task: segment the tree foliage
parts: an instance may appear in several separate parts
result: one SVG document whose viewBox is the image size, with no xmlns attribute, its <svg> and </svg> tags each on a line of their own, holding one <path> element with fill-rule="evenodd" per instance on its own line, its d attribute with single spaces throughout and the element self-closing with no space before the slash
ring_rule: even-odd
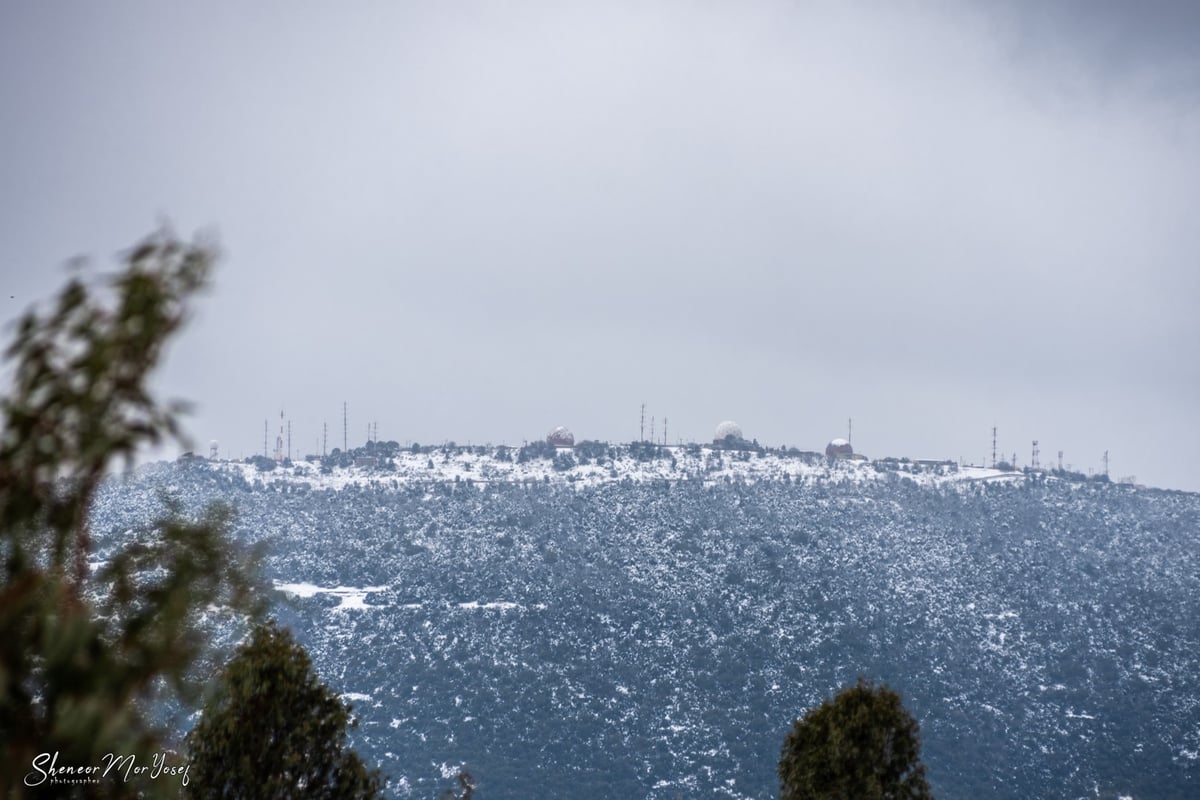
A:
<svg viewBox="0 0 1200 800">
<path fill-rule="evenodd" d="M 179 437 L 179 405 L 160 405 L 146 386 L 170 336 L 185 322 L 188 299 L 206 285 L 215 254 L 211 245 L 183 243 L 163 230 L 128 252 L 124 269 L 104 278 L 73 276 L 47 313 L 31 309 L 18 322 L 15 340 L 4 355 L 13 365 L 10 390 L 0 401 L 0 561 L 0 797 L 47 796 L 45 788 L 27 790 L 26 779 L 36 756 L 56 753 L 58 766 L 102 765 L 105 754 L 116 753 L 148 766 L 171 741 L 151 720 L 149 707 L 168 697 L 188 699 L 195 682 L 189 677 L 207 642 L 199 627 L 199 613 L 212 606 L 248 610 L 254 606 L 254 571 L 249 559 L 235 555 L 223 532 L 228 512 L 215 508 L 199 520 L 185 520 L 175 512 L 135 533 L 96 570 L 88 517 L 93 498 L 116 460 L 129 465 L 139 448 Z M 178 781 L 122 781 L 110 775 L 107 780 L 50 786 L 55 796 L 154 796 L 178 793 Z"/>
<path fill-rule="evenodd" d="M 319 680 L 304 649 L 296 643 L 288 631 L 272 623 L 256 627 L 247 643 L 243 644 L 223 672 L 220 684 L 188 740 L 193 779 L 186 792 L 193 798 L 353 798 L 376 797 L 381 783 L 378 771 L 368 772 L 354 751 L 346 746 L 346 733 L 350 718 L 348 706 Z"/>
<path fill-rule="evenodd" d="M 778 769 L 782 800 L 925 800 L 931 797 L 919 756 L 919 725 L 904 708 L 898 694 L 884 685 L 877 686 L 860 678 L 858 682 L 795 721 L 785 740 Z"/>
</svg>

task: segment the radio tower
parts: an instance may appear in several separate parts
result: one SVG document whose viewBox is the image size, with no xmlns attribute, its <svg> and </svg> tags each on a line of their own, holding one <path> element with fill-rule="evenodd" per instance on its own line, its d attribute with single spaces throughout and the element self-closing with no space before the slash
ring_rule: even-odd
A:
<svg viewBox="0 0 1200 800">
<path fill-rule="evenodd" d="M 287 422 L 287 455 L 289 462 L 291 459 L 291 422 L 290 418 Z"/>
<path fill-rule="evenodd" d="M 651 434 L 650 441 L 653 442 L 655 441 L 655 418 L 656 417 L 652 416 L 651 421 Z"/>
<path fill-rule="evenodd" d="M 639 441 L 645 441 L 645 404 L 644 401 L 641 405 L 640 427 L 639 434 Z"/>
<path fill-rule="evenodd" d="M 268 420 L 264 419 L 264 437 L 263 456 L 264 458 L 268 457 L 268 428 L 269 424 Z"/>
<path fill-rule="evenodd" d="M 275 461 L 279 462 L 283 462 L 283 427 L 284 413 L 281 409 L 280 416 L 281 421 L 279 433 L 277 435 L 275 450 Z"/>
<path fill-rule="evenodd" d="M 1105 450 L 1103 455 L 1104 471 L 1105 478 L 1108 478 L 1109 474 L 1109 451 Z"/>
<path fill-rule="evenodd" d="M 322 446 L 322 456 L 323 458 L 327 456 L 327 422 L 323 422 L 323 433 L 321 442 Z"/>
<path fill-rule="evenodd" d="M 852 418 L 848 418 L 848 431 L 847 442 L 852 445 Z"/>
<path fill-rule="evenodd" d="M 997 464 L 996 453 L 997 427 L 993 426 L 992 431 L 992 468 L 995 469 Z"/>
<path fill-rule="evenodd" d="M 664 437 L 663 442 L 664 446 L 668 445 L 668 418 L 664 415 Z"/>
<path fill-rule="evenodd" d="M 1032 451 L 1031 468 L 1035 470 L 1039 469 L 1039 452 L 1038 446 L 1039 444 L 1038 440 L 1032 440 Z"/>
</svg>

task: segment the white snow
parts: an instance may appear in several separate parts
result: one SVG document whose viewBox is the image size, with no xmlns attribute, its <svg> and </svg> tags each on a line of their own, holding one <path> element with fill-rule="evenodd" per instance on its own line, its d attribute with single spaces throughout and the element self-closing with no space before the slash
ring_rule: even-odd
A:
<svg viewBox="0 0 1200 800">
<path fill-rule="evenodd" d="M 497 602 L 481 603 L 477 601 L 472 601 L 468 602 L 463 602 L 456 604 L 459 608 L 468 610 L 477 609 L 491 609 L 504 610 L 523 609 L 523 606 L 514 602 Z"/>
<path fill-rule="evenodd" d="M 313 597 L 315 594 L 327 591 L 329 591 L 308 583 L 288 584 L 281 584 L 276 582 L 273 587 L 277 590 L 292 594 L 305 599 Z"/>
<path fill-rule="evenodd" d="M 273 583 L 275 589 L 302 598 L 307 599 L 321 593 L 328 594 L 341 598 L 341 602 L 334 611 L 366 609 L 376 607 L 366 603 L 366 597 L 368 593 L 383 591 L 387 586 L 353 587 L 342 586 L 331 588 L 322 588 L 309 583 L 281 583 L 277 581 Z"/>
<path fill-rule="evenodd" d="M 429 453 L 401 452 L 390 458 L 389 468 L 356 467 L 334 468 L 324 475 L 317 463 L 299 462 L 262 473 L 252 464 L 227 461 L 208 462 L 211 468 L 240 477 L 249 483 L 268 486 L 280 484 L 303 485 L 310 489 L 339 491 L 351 486 L 384 488 L 411 484 L 460 483 L 482 488 L 490 483 L 549 482 L 583 487 L 628 480 L 639 482 L 697 480 L 709 485 L 732 480 L 749 482 L 785 479 L 802 482 L 861 483 L 872 481 L 902 479 L 925 485 L 1023 481 L 1025 474 L 973 466 L 924 466 L 898 461 L 889 467 L 877 466 L 868 461 L 840 461 L 831 463 L 819 456 L 811 460 L 793 455 L 734 451 L 708 446 L 669 446 L 662 448 L 665 457 L 648 461 L 635 460 L 624 445 L 610 445 L 611 457 L 559 471 L 549 459 L 532 459 L 523 463 L 493 457 L 491 448 L 484 455 L 465 447 Z"/>
</svg>

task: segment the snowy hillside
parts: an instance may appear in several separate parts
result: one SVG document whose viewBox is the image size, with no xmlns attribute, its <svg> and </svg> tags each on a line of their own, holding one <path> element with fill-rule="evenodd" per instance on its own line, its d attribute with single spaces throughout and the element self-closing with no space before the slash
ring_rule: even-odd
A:
<svg viewBox="0 0 1200 800">
<path fill-rule="evenodd" d="M 269 485 L 281 482 L 318 489 L 339 489 L 349 486 L 395 486 L 443 482 L 499 483 L 556 482 L 582 487 L 627 480 L 635 482 L 697 480 L 709 483 L 727 481 L 790 480 L 812 483 L 877 481 L 905 477 L 924 485 L 983 480 L 1023 480 L 1021 473 L 977 467 L 960 467 L 952 463 L 924 464 L 894 460 L 876 463 L 850 460 L 831 461 L 811 453 L 790 455 L 776 451 L 730 450 L 699 446 L 667 448 L 648 446 L 642 451 L 630 446 L 604 447 L 602 456 L 590 458 L 568 448 L 547 448 L 555 457 L 533 457 L 521 462 L 515 448 L 508 458 L 496 458 L 493 448 L 456 447 L 417 453 L 402 451 L 372 467 L 346 467 L 323 471 L 319 463 L 299 461 L 264 472 L 249 462 L 211 462 L 211 468 L 248 482 Z"/>
<path fill-rule="evenodd" d="M 310 463 L 263 472 L 251 465 L 200 461 L 153 465 L 107 487 L 95 509 L 96 530 L 110 541 L 160 508 L 165 492 L 193 511 L 216 499 L 236 505 L 238 537 L 267 543 L 266 575 L 277 586 L 277 614 L 307 646 L 327 683 L 352 701 L 360 722 L 355 743 L 366 760 L 384 768 L 393 797 L 432 798 L 462 763 L 480 780 L 479 800 L 540 797 L 621 798 L 776 797 L 775 765 L 786 728 L 794 717 L 861 674 L 890 683 L 921 723 L 929 780 L 939 798 L 1200 797 L 1200 495 L 965 468 L 853 462 L 693 448 L 653 456 L 627 447 L 581 457 L 579 448 L 524 460 L 464 448 L 442 453 L 401 453 L 372 467 L 322 469 Z"/>
</svg>

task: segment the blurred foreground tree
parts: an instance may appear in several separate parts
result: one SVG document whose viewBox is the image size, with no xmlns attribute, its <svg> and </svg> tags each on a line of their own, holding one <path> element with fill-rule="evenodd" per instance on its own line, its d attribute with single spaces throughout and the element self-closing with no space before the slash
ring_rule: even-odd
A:
<svg viewBox="0 0 1200 800">
<path fill-rule="evenodd" d="M 171 739 L 150 719 L 152 705 L 171 698 L 197 700 L 195 667 L 208 646 L 198 619 L 210 607 L 250 612 L 257 606 L 253 559 L 234 549 L 225 534 L 228 511 L 214 507 L 200 520 L 184 520 L 172 508 L 163 519 L 134 534 L 97 566 L 89 529 L 90 503 L 117 459 L 129 467 L 140 448 L 179 439 L 179 405 L 160 406 L 149 394 L 147 382 L 169 339 L 185 321 L 187 301 L 206 285 L 215 254 L 210 244 L 182 242 L 164 229 L 129 251 L 121 272 L 96 278 L 72 277 L 45 315 L 31 309 L 18 321 L 15 340 L 4 354 L 13 365 L 10 389 L 0 404 L 0 662 L 0 797 L 177 797 L 182 779 L 178 774 L 139 779 L 136 770 L 163 758 Z M 108 774 L 65 782 L 49 768 L 108 766 Z M 112 766 L 110 754 L 125 759 Z"/>
<path fill-rule="evenodd" d="M 782 800 L 929 800 L 931 796 L 919 755 L 919 725 L 902 705 L 898 694 L 884 685 L 878 687 L 860 678 L 857 685 L 845 689 L 832 700 L 827 700 L 795 722 L 785 740 L 778 769 Z"/>
<path fill-rule="evenodd" d="M 256 627 L 247 643 L 243 644 L 224 671 L 221 680 L 200 721 L 188 736 L 188 753 L 193 775 L 185 793 L 192 798 L 238 798 L 242 800 L 278 798 L 372 798 L 378 795 L 380 783 L 379 771 L 369 772 L 353 750 L 346 747 L 346 731 L 351 722 L 347 704 L 318 680 L 306 651 L 294 641 L 290 633 L 272 623 Z"/>
</svg>

